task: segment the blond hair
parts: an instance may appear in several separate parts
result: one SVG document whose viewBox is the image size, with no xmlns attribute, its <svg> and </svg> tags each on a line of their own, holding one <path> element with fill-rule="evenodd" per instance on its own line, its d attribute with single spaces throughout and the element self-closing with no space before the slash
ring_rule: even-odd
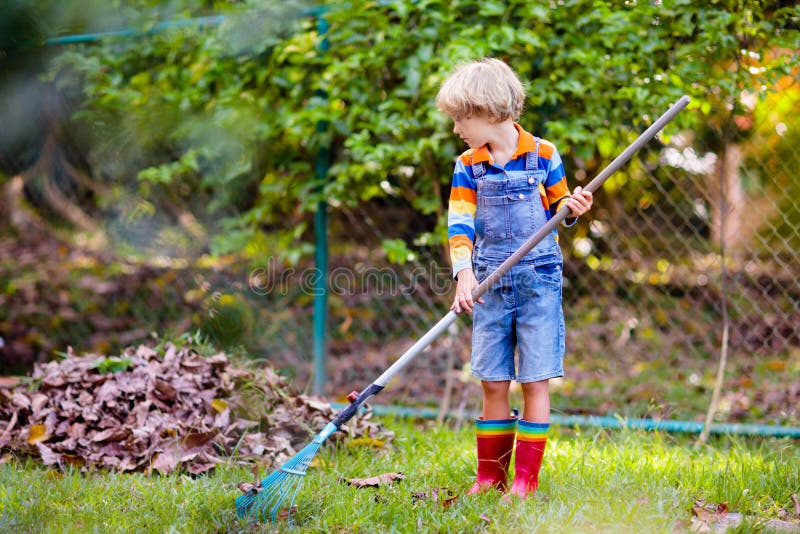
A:
<svg viewBox="0 0 800 534">
<path fill-rule="evenodd" d="M 458 65 L 441 87 L 436 98 L 437 107 L 455 120 L 481 115 L 485 115 L 496 122 L 500 122 L 509 119 L 516 121 L 521 114 L 525 98 L 525 91 L 519 78 L 505 62 L 492 58 L 484 58 L 467 63 Z"/>
</svg>

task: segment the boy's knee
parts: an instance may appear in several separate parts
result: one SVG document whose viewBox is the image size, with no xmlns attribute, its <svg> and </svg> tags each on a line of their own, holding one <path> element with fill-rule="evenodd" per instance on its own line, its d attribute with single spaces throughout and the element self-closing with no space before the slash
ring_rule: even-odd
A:
<svg viewBox="0 0 800 534">
<path fill-rule="evenodd" d="M 549 379 L 539 381 L 523 383 L 521 384 L 524 394 L 528 394 L 545 393 L 549 391 Z"/>
<path fill-rule="evenodd" d="M 482 387 L 484 392 L 489 395 L 503 395 L 507 394 L 510 386 L 510 381 L 482 381 Z"/>
</svg>

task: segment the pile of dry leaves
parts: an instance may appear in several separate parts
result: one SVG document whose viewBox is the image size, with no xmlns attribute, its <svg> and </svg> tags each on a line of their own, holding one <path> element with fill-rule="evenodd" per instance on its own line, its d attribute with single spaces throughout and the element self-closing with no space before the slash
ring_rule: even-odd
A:
<svg viewBox="0 0 800 534">
<path fill-rule="evenodd" d="M 233 367 L 224 352 L 205 358 L 187 346 L 180 348 L 168 343 L 156 349 L 144 346 L 126 349 L 120 357 L 76 356 L 70 348 L 66 359 L 37 365 L 30 384 L 0 384 L 0 450 L 9 450 L 38 457 L 47 465 L 97 466 L 122 471 L 145 470 L 166 473 L 180 468 L 197 475 L 222 462 L 255 460 L 268 465 L 279 464 L 292 456 L 335 415 L 329 404 L 290 392 L 287 380 L 268 368 L 251 371 Z M 382 439 L 391 438 L 391 434 L 364 414 L 353 419 L 348 426 L 332 436 L 333 441 L 346 435 Z"/>
</svg>

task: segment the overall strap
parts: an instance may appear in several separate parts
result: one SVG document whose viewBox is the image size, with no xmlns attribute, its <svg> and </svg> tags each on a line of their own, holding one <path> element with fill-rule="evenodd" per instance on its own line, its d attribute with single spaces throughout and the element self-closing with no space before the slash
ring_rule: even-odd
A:
<svg viewBox="0 0 800 534">
<path fill-rule="evenodd" d="M 476 180 L 483 178 L 486 173 L 485 165 L 482 161 L 478 163 L 472 163 L 471 166 L 474 178 Z"/>
<path fill-rule="evenodd" d="M 535 148 L 533 152 L 528 152 L 526 156 L 525 170 L 538 170 L 538 157 L 540 141 L 539 137 L 534 137 L 535 141 Z"/>
</svg>

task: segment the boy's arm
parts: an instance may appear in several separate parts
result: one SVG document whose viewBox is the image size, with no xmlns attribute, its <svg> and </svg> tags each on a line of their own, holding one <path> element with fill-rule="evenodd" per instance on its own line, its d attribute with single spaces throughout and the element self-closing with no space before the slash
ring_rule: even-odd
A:
<svg viewBox="0 0 800 534">
<path fill-rule="evenodd" d="M 550 165 L 548 171 L 548 175 L 545 181 L 545 188 L 550 210 L 550 217 L 554 216 L 558 212 L 562 202 L 566 200 L 570 195 L 562 160 L 555 146 L 549 145 L 553 147 L 550 157 Z M 564 221 L 564 226 L 571 226 L 575 224 L 578 218 L 576 217 L 567 217 Z"/>
<path fill-rule="evenodd" d="M 453 270 L 453 277 L 457 278 L 459 271 L 472 267 L 471 257 L 475 236 L 475 227 L 474 223 L 476 211 L 476 183 L 470 171 L 460 157 L 456 163 L 454 170 L 448 210 L 448 234 L 450 253 Z"/>
</svg>

